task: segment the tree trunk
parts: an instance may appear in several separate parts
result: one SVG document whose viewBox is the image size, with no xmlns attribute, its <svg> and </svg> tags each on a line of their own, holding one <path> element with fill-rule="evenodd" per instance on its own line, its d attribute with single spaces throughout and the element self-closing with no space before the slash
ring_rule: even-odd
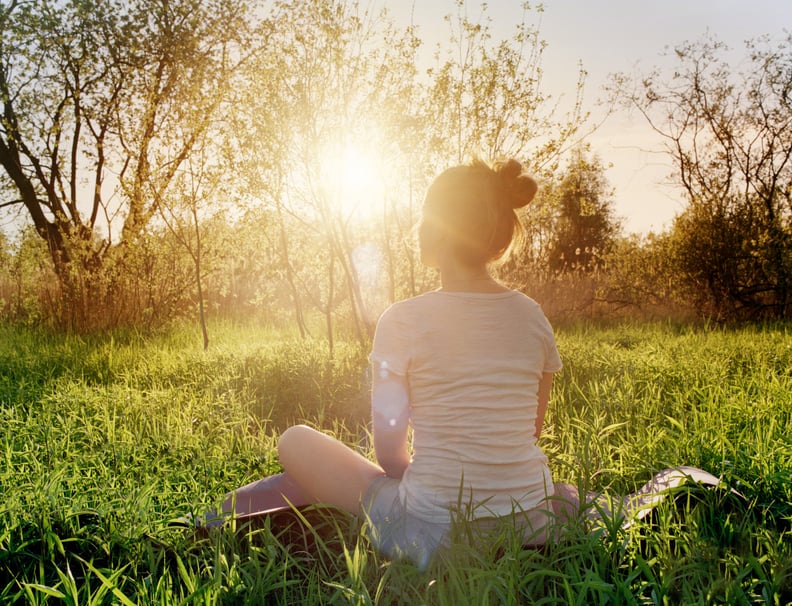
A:
<svg viewBox="0 0 792 606">
<path fill-rule="evenodd" d="M 330 254 L 330 262 L 328 278 L 328 295 L 325 310 L 325 315 L 327 335 L 329 351 L 331 358 L 334 351 L 334 343 L 332 310 L 333 306 L 332 303 L 334 295 L 334 276 L 335 256 L 331 249 Z"/>
<path fill-rule="evenodd" d="M 203 339 L 203 347 L 204 351 L 208 350 L 209 344 L 209 339 L 206 318 L 203 292 L 202 281 L 202 244 L 196 207 L 194 205 L 191 210 L 192 212 L 194 229 L 196 238 L 196 249 L 193 255 L 195 270 L 195 275 L 199 308 L 199 318 Z"/>
<path fill-rule="evenodd" d="M 290 258 L 290 253 L 280 197 L 277 197 L 276 207 L 278 219 L 279 237 L 279 243 L 281 256 L 286 275 L 286 279 L 289 286 L 290 293 L 294 307 L 295 317 L 301 337 L 304 340 L 309 333 L 305 323 L 301 300 L 295 281 L 294 273 Z"/>
</svg>

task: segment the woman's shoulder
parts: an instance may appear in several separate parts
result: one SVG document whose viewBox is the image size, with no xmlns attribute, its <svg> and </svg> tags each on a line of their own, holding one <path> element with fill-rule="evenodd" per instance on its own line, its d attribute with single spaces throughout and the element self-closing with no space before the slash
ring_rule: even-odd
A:
<svg viewBox="0 0 792 606">
<path fill-rule="evenodd" d="M 528 321 L 544 325 L 549 324 L 549 321 L 540 303 L 529 296 L 519 291 L 515 291 L 515 296 L 510 301 L 512 306 L 511 308 L 514 313 Z"/>
<path fill-rule="evenodd" d="M 381 315 L 380 320 L 387 318 L 392 320 L 414 318 L 419 315 L 446 311 L 450 313 L 460 304 L 472 301 L 496 303 L 498 308 L 503 312 L 501 305 L 505 304 L 516 308 L 523 313 L 539 314 L 543 315 L 541 306 L 538 302 L 521 291 L 515 290 L 506 290 L 495 293 L 478 293 L 450 292 L 439 290 L 434 290 L 392 303 Z"/>
<path fill-rule="evenodd" d="M 431 304 L 430 297 L 427 296 L 432 293 L 426 293 L 397 301 L 390 304 L 383 312 L 380 317 L 380 322 L 384 319 L 404 319 L 418 313 L 427 306 Z"/>
<path fill-rule="evenodd" d="M 541 311 L 541 306 L 539 302 L 532 298 L 528 295 L 520 291 L 515 291 L 517 300 L 524 306 L 533 310 Z"/>
</svg>

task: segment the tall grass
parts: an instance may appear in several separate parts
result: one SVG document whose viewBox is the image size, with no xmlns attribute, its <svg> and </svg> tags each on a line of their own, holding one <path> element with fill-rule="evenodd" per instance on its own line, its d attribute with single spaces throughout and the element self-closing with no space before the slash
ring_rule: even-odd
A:
<svg viewBox="0 0 792 606">
<path fill-rule="evenodd" d="M 385 561 L 372 551 L 356 522 L 342 515 L 313 519 L 302 531 L 269 522 L 199 535 L 170 525 L 174 518 L 214 506 L 227 490 L 279 469 L 273 443 L 282 429 L 296 420 L 313 423 L 366 450 L 367 401 L 366 349 L 351 343 L 337 344 L 331 356 L 325 345 L 254 327 L 213 326 L 213 345 L 206 353 L 193 333 L 178 328 L 155 336 L 123 331 L 92 337 L 59 336 L 22 328 L 0 327 L 0 411 L 3 435 L 0 474 L 0 603 L 134 604 L 395 603 L 459 604 L 546 603 L 792 603 L 792 335 L 784 325 L 734 330 L 678 327 L 658 324 L 607 328 L 569 327 L 557 334 L 565 367 L 558 376 L 542 442 L 557 480 L 617 495 L 634 490 L 662 467 L 684 464 L 707 468 L 744 495 L 744 499 L 723 490 L 689 489 L 660 506 L 653 516 L 625 531 L 615 519 L 595 529 L 583 518 L 566 523 L 564 538 L 541 550 L 524 549 L 506 524 L 485 541 L 455 540 L 423 573 L 407 563 Z"/>
</svg>

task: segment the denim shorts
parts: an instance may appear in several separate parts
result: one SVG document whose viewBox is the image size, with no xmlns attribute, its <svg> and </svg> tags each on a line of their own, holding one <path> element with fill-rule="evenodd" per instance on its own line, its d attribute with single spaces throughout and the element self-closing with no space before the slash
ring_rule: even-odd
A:
<svg viewBox="0 0 792 606">
<path fill-rule="evenodd" d="M 434 554 L 441 546 L 449 545 L 449 535 L 452 524 L 450 520 L 444 523 L 430 522 L 418 517 L 407 511 L 399 496 L 400 480 L 382 475 L 371 482 L 363 498 L 363 510 L 368 526 L 369 537 L 375 549 L 381 554 L 392 559 L 409 559 L 421 570 L 425 570 Z M 497 531 L 506 521 L 522 535 L 523 544 L 536 546 L 544 544 L 548 537 L 547 527 L 553 517 L 548 500 L 533 509 L 514 513 L 510 516 L 477 518 L 473 523 L 480 536 L 485 536 L 487 532 Z"/>
<path fill-rule="evenodd" d="M 368 533 L 374 547 L 381 554 L 393 559 L 409 559 L 422 570 L 426 568 L 432 556 L 440 545 L 445 541 L 450 527 L 450 523 L 441 523 L 429 522 L 413 515 L 406 510 L 399 496 L 399 488 L 400 480 L 386 476 L 381 476 L 372 481 L 363 497 L 363 511 L 368 523 Z"/>
</svg>

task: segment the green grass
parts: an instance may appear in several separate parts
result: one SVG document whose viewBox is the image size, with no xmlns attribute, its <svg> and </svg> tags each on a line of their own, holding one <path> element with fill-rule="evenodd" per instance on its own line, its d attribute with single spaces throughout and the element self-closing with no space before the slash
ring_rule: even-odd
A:
<svg viewBox="0 0 792 606">
<path fill-rule="evenodd" d="M 171 519 L 215 505 L 226 490 L 279 470 L 273 447 L 278 434 L 291 423 L 305 420 L 367 450 L 366 349 L 351 343 L 339 343 L 331 357 L 324 344 L 249 326 L 215 325 L 211 349 L 204 353 L 193 330 L 146 336 L 132 332 L 86 337 L 60 336 L 23 328 L 0 327 L 0 430 L 3 434 L 0 475 L 0 603 L 135 604 L 313 604 L 317 603 L 446 604 L 792 603 L 792 336 L 785 326 L 736 329 L 698 329 L 652 324 L 609 328 L 571 327 L 557 332 L 565 369 L 558 375 L 542 442 L 557 480 L 618 494 L 634 490 L 661 468 L 682 464 L 704 467 L 741 492 L 744 500 L 722 490 L 692 489 L 663 504 L 651 518 L 626 530 L 611 522 L 593 531 L 583 519 L 566 525 L 564 539 L 542 550 L 523 549 L 506 526 L 485 541 L 457 540 L 422 573 L 409 564 L 379 559 L 353 520 L 340 516 L 307 529 L 315 548 L 307 551 L 268 525 L 199 535 L 168 525 Z"/>
</svg>

